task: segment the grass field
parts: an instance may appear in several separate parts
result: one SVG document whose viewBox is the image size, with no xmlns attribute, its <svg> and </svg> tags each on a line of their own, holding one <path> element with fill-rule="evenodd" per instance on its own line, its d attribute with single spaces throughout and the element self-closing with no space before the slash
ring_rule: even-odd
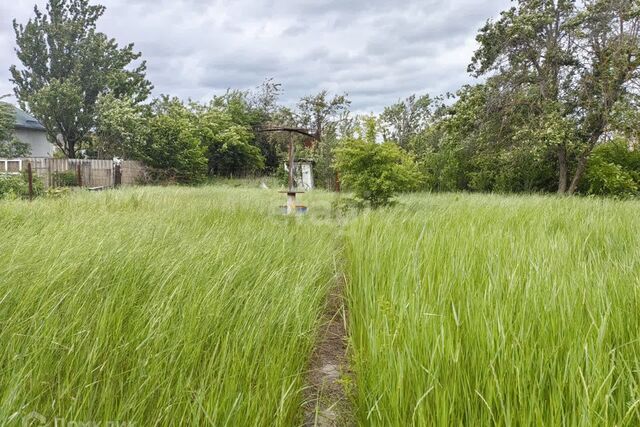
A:
<svg viewBox="0 0 640 427">
<path fill-rule="evenodd" d="M 144 425 L 299 425 L 303 417 L 305 374 L 319 331 L 324 305 L 338 273 L 345 273 L 350 358 L 353 419 L 360 425 L 400 426 L 413 425 L 640 425 L 640 203 L 591 199 L 423 194 L 403 197 L 397 207 L 333 218 L 331 204 L 335 196 L 318 191 L 302 196 L 311 209 L 307 216 L 286 219 L 277 209 L 283 198 L 274 191 L 235 187 L 229 182 L 202 188 L 141 188 L 95 193 L 78 193 L 55 200 L 0 202 L 0 424 L 19 425 L 32 410 L 51 420 L 101 423 L 118 421 Z"/>
<path fill-rule="evenodd" d="M 147 188 L 95 194 L 78 194 L 59 200 L 0 203 L 0 422 L 19 425 L 23 416 L 34 410 L 50 420 L 105 422 L 109 421 L 132 422 L 136 425 L 293 425 L 299 418 L 304 372 L 329 284 L 334 280 L 334 226 L 311 218 L 290 222 L 276 213 L 277 208 L 263 191 L 212 189 Z"/>
<path fill-rule="evenodd" d="M 404 207 L 365 215 L 353 222 L 348 229 L 346 253 L 349 277 L 348 298 L 354 370 L 357 378 L 357 417 L 362 425 L 630 425 L 640 425 L 640 203 L 534 197 L 461 196 L 432 196 L 406 198 Z"/>
</svg>

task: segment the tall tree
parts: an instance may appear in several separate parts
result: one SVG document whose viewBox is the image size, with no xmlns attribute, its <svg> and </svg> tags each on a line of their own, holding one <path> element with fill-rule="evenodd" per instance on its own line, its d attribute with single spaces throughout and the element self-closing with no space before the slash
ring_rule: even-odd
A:
<svg viewBox="0 0 640 427">
<path fill-rule="evenodd" d="M 298 120 L 302 126 L 306 127 L 312 131 L 320 139 L 327 133 L 334 129 L 338 122 L 343 117 L 343 113 L 347 112 L 351 103 L 346 95 L 337 95 L 330 97 L 327 91 L 323 90 L 317 94 L 303 97 L 298 104 Z"/>
<path fill-rule="evenodd" d="M 11 140 L 13 135 L 15 123 L 15 118 L 13 108 L 8 104 L 1 100 L 5 97 L 0 95 L 0 142 L 7 141 Z"/>
<path fill-rule="evenodd" d="M 422 132 L 426 130 L 430 123 L 433 113 L 431 109 L 433 105 L 432 99 L 429 95 L 417 96 L 414 94 L 407 98 L 385 108 L 379 119 L 382 134 L 385 141 L 393 141 L 397 143 L 406 150 L 409 149 L 412 139 Z"/>
<path fill-rule="evenodd" d="M 637 0 L 587 0 L 578 4 L 575 0 L 518 0 L 516 6 L 502 13 L 499 21 L 487 23 L 477 37 L 480 47 L 476 52 L 469 70 L 477 76 L 489 74 L 491 83 L 502 92 L 502 109 L 497 113 L 509 120 L 509 112 L 527 110 L 527 121 L 521 125 L 526 136 L 522 143 L 543 145 L 555 153 L 557 160 L 558 192 L 571 194 L 575 192 L 584 173 L 589 155 L 608 128 L 615 106 L 624 99 L 637 77 L 640 64 L 639 14 Z"/>
<path fill-rule="evenodd" d="M 28 110 L 43 123 L 51 140 L 70 158 L 76 157 L 83 144 L 87 142 L 96 121 L 96 103 L 101 95 L 110 95 L 116 98 L 127 98 L 138 104 L 146 100 L 152 88 L 151 84 L 146 78 L 146 63 L 133 64 L 141 57 L 132 44 L 120 47 L 115 40 L 96 30 L 96 23 L 105 11 L 105 6 L 91 5 L 88 0 L 49 0 L 43 13 L 36 5 L 33 16 L 25 25 L 14 22 L 18 57 L 23 67 L 12 66 L 10 70 L 15 93 L 22 108 Z"/>
<path fill-rule="evenodd" d="M 327 188 L 338 188 L 339 182 L 334 165 L 334 150 L 337 146 L 338 140 L 344 136 L 340 134 L 343 127 L 351 121 L 349 109 L 351 103 L 346 94 L 330 96 L 328 91 L 324 90 L 316 94 L 303 97 L 298 103 L 295 120 L 298 125 L 306 128 L 316 135 L 319 142 L 313 141 L 306 141 L 305 145 L 309 146 L 316 161 L 315 168 L 316 182 Z"/>
</svg>

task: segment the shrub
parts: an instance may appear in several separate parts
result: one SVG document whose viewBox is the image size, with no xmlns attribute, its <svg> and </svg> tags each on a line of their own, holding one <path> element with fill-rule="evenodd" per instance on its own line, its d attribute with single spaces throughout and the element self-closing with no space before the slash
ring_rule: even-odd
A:
<svg viewBox="0 0 640 427">
<path fill-rule="evenodd" d="M 29 191 L 28 182 L 25 174 L 20 175 L 0 175 L 0 199 L 27 198 L 29 195 Z M 41 196 L 44 192 L 44 185 L 42 180 L 38 177 L 34 176 L 32 180 L 34 196 Z"/>
<path fill-rule="evenodd" d="M 75 171 L 71 170 L 66 170 L 68 171 L 56 172 L 52 173 L 52 182 L 54 187 L 73 187 L 78 185 L 77 175 Z"/>
<path fill-rule="evenodd" d="M 31 153 L 31 149 L 29 144 L 22 142 L 15 138 L 8 140 L 4 141 L 0 140 L 0 157 L 9 158 L 16 158 L 29 156 Z"/>
<path fill-rule="evenodd" d="M 389 204 L 394 194 L 415 189 L 419 181 L 419 174 L 413 159 L 396 144 L 391 142 L 386 142 L 381 144 L 371 141 L 350 138 L 342 141 L 336 151 L 336 168 L 340 175 L 341 184 L 354 192 L 356 197 L 366 201 L 374 208 Z"/>
<path fill-rule="evenodd" d="M 176 182 L 185 184 L 200 183 L 206 180 L 207 172 L 207 159 L 205 155 L 206 148 L 202 146 L 197 129 L 193 122 L 191 114 L 185 107 L 176 101 L 163 106 L 149 122 L 149 131 L 144 149 L 144 155 L 145 163 L 153 169 L 166 171 L 175 178 Z"/>
<path fill-rule="evenodd" d="M 28 184 L 23 180 L 21 176 L 17 175 L 9 175 L 1 176 L 0 174 L 0 199 L 9 198 L 14 198 L 21 197 L 23 194 L 28 193 Z"/>
<path fill-rule="evenodd" d="M 617 139 L 611 142 L 603 144 L 595 148 L 590 158 L 582 190 L 593 195 L 609 195 L 621 197 L 634 196 L 640 194 L 640 152 L 636 150 L 629 150 L 627 140 Z"/>
</svg>

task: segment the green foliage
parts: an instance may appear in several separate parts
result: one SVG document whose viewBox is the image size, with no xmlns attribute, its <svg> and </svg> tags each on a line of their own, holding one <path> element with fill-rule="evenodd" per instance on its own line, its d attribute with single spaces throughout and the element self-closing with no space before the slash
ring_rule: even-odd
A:
<svg viewBox="0 0 640 427">
<path fill-rule="evenodd" d="M 140 147 L 136 149 L 136 143 L 131 145 L 134 149 L 133 153 L 154 169 L 152 176 L 159 180 L 174 180 L 181 183 L 202 183 L 208 174 L 216 176 L 235 176 L 261 171 L 264 167 L 264 159 L 259 148 L 252 144 L 255 136 L 249 127 L 240 123 L 244 120 L 242 114 L 233 116 L 228 108 L 218 99 L 208 105 L 193 103 L 186 105 L 177 99 L 164 97 L 154 102 L 149 115 L 145 117 L 138 131 L 130 134 L 130 141 L 141 140 Z M 131 119 L 121 128 L 127 130 L 140 120 L 137 112 L 131 111 Z M 120 136 L 125 132 L 117 131 Z M 235 105 L 242 111 L 242 106 Z"/>
<path fill-rule="evenodd" d="M 16 138 L 13 138 L 9 140 L 0 140 L 0 158 L 13 158 L 26 157 L 31 154 L 31 148 L 29 144 L 20 141 Z"/>
<path fill-rule="evenodd" d="M 378 121 L 383 137 L 385 141 L 393 141 L 399 144 L 404 150 L 409 150 L 414 143 L 415 138 L 421 133 L 427 130 L 434 115 L 433 109 L 436 105 L 429 95 L 417 96 L 414 94 L 405 99 L 385 108 L 382 114 L 380 114 Z"/>
<path fill-rule="evenodd" d="M 284 141 L 283 136 L 276 133 L 264 132 L 258 132 L 257 130 L 275 124 L 284 124 L 292 122 L 290 111 L 277 103 L 281 93 L 281 85 L 268 78 L 259 87 L 252 91 L 245 91 L 231 90 L 221 96 L 215 96 L 209 105 L 201 108 L 208 111 L 214 110 L 225 114 L 236 125 L 245 129 L 237 129 L 243 134 L 227 147 L 214 144 L 210 154 L 222 162 L 219 168 L 216 161 L 210 162 L 210 168 L 213 172 L 228 176 L 264 171 L 268 173 L 274 173 L 278 167 L 281 159 L 279 149 Z M 256 147 L 260 151 L 255 151 L 252 147 Z"/>
<path fill-rule="evenodd" d="M 171 100 L 166 98 L 154 104 L 154 114 L 148 121 L 148 131 L 141 153 L 146 164 L 159 171 L 160 177 L 185 184 L 200 183 L 205 181 L 207 176 L 207 165 L 206 148 L 201 142 L 199 130 L 195 122 L 194 115 L 179 101 L 175 99 Z"/>
<path fill-rule="evenodd" d="M 629 0 L 612 1 L 604 0 L 582 2 L 560 1 L 519 0 L 515 6 L 503 12 L 497 21 L 489 21 L 480 31 L 477 37 L 479 46 L 468 69 L 477 76 L 489 75 L 487 83 L 498 94 L 493 100 L 488 99 L 486 107 L 502 126 L 496 127 L 492 137 L 513 137 L 514 147 L 521 151 L 529 148 L 547 158 L 545 151 L 555 156 L 557 188 L 559 193 L 575 193 L 582 179 L 590 153 L 609 129 L 609 125 L 628 127 L 630 116 L 619 113 L 619 103 L 627 104 L 639 77 L 640 67 L 640 16 L 636 2 Z"/>
<path fill-rule="evenodd" d="M 420 135 L 422 148 L 418 155 L 420 165 L 426 176 L 425 182 L 428 189 L 436 191 L 523 192 L 554 191 L 557 185 L 557 177 L 555 151 L 557 144 L 570 142 L 573 136 L 565 121 L 551 113 L 533 120 L 528 117 L 525 100 L 521 99 L 509 109 L 509 115 L 507 119 L 490 107 L 501 102 L 501 94 L 492 84 L 465 87 L 459 91 L 457 101 L 445 111 L 436 124 Z"/>
<path fill-rule="evenodd" d="M 134 100 L 127 98 L 118 98 L 109 93 L 99 97 L 96 106 L 96 122 L 95 137 L 88 151 L 94 156 L 100 158 L 111 158 L 115 157 L 127 159 L 137 159 L 141 157 L 140 151 L 148 132 L 148 106 L 139 106 Z"/>
<path fill-rule="evenodd" d="M 52 141 L 56 141 L 62 151 L 70 158 L 76 157 L 77 153 L 89 140 L 90 132 L 95 128 L 98 113 L 96 104 L 101 95 L 110 95 L 119 99 L 130 99 L 136 104 L 145 101 L 153 86 L 145 79 L 146 66 L 144 62 L 134 65 L 142 54 L 134 52 L 133 43 L 120 48 L 116 41 L 97 31 L 96 24 L 106 9 L 100 5 L 91 5 L 88 0 L 48 0 L 45 13 L 35 6 L 34 15 L 25 25 L 14 22 L 18 58 L 24 67 L 11 66 L 12 81 L 15 85 L 15 93 L 23 109 L 30 112 L 43 123 Z"/>
<path fill-rule="evenodd" d="M 7 175 L 0 174 L 0 199 L 6 199 L 25 198 L 29 197 L 28 179 L 25 172 L 24 174 L 11 175 L 5 174 Z M 34 175 L 32 181 L 34 196 L 39 196 L 44 194 L 44 184 L 41 178 Z"/>
<path fill-rule="evenodd" d="M 236 118 L 226 111 L 211 106 L 207 108 L 200 108 L 198 112 L 197 121 L 201 142 L 207 151 L 209 173 L 218 176 L 226 176 L 241 175 L 261 171 L 265 165 L 263 156 L 259 148 L 251 144 L 255 136 L 247 126 L 238 123 Z"/>
<path fill-rule="evenodd" d="M 52 175 L 52 183 L 54 187 L 73 187 L 78 186 L 78 180 L 77 173 L 73 170 L 66 170 L 68 171 L 54 172 Z"/>
<path fill-rule="evenodd" d="M 0 96 L 0 143 L 12 140 L 14 131 L 15 121 L 14 111 L 12 107 L 8 104 L 1 101 L 4 96 Z"/>
<path fill-rule="evenodd" d="M 24 196 L 25 194 L 28 195 L 28 183 L 19 175 L 0 175 L 0 199 L 9 198 L 15 198 Z"/>
<path fill-rule="evenodd" d="M 345 187 L 353 191 L 357 197 L 367 201 L 374 209 L 388 204 L 396 193 L 415 189 L 418 184 L 420 177 L 413 159 L 396 144 L 391 142 L 377 143 L 374 134 L 372 139 L 371 131 L 368 131 L 368 139 L 348 138 L 342 141 L 336 151 L 336 168 Z M 370 125 L 369 130 L 375 127 Z"/>
<path fill-rule="evenodd" d="M 630 150 L 628 142 L 622 138 L 599 145 L 593 151 L 589 161 L 585 178 L 585 182 L 582 188 L 586 193 L 596 195 L 613 195 L 623 197 L 639 195 L 640 189 L 640 152 L 636 150 Z"/>
<path fill-rule="evenodd" d="M 319 140 L 304 139 L 305 150 L 297 149 L 301 157 L 309 158 L 314 160 L 314 179 L 317 186 L 329 189 L 334 189 L 336 185 L 336 171 L 334 167 L 334 153 L 340 139 L 347 136 L 347 129 L 353 121 L 350 116 L 349 109 L 351 103 L 346 94 L 340 95 L 330 95 L 328 91 L 323 90 L 316 94 L 305 96 L 299 100 L 293 121 L 300 127 L 310 130 Z"/>
</svg>

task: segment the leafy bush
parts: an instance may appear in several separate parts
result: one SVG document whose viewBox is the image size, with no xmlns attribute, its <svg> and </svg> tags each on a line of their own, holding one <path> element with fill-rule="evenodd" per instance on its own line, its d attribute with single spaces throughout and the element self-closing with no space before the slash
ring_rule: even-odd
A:
<svg viewBox="0 0 640 427">
<path fill-rule="evenodd" d="M 71 170 L 66 170 L 68 171 L 56 172 L 52 173 L 52 182 L 54 187 L 73 187 L 78 185 L 77 176 L 75 171 Z"/>
<path fill-rule="evenodd" d="M 25 174 L 20 175 L 0 175 L 0 199 L 28 198 L 29 194 L 28 181 Z M 39 196 L 44 194 L 44 185 L 42 180 L 38 177 L 34 176 L 32 181 L 33 185 L 34 196 Z"/>
<path fill-rule="evenodd" d="M 7 198 L 14 198 L 21 197 L 24 193 L 28 194 L 28 184 L 23 180 L 21 176 L 17 175 L 0 175 L 0 199 Z"/>
<path fill-rule="evenodd" d="M 205 182 L 207 174 L 207 159 L 205 155 L 206 148 L 201 143 L 197 128 L 193 122 L 193 115 L 178 100 L 166 101 L 156 106 L 156 115 L 149 120 L 149 130 L 143 151 L 144 162 L 153 169 L 163 170 L 174 178 L 176 182 L 186 184 Z"/>
<path fill-rule="evenodd" d="M 340 175 L 340 179 L 343 185 L 354 192 L 357 197 L 368 202 L 374 208 L 389 204 L 394 194 L 415 189 L 419 181 L 419 174 L 413 159 L 396 144 L 391 142 L 379 144 L 372 140 L 355 139 L 351 138 L 342 141 L 336 151 L 336 168 Z"/>
<path fill-rule="evenodd" d="M 197 115 L 197 124 L 201 142 L 207 151 L 209 173 L 213 175 L 224 176 L 242 175 L 263 170 L 265 165 L 264 158 L 259 148 L 251 144 L 254 136 L 248 127 L 234 123 L 232 116 L 224 111 L 220 111 L 213 107 L 207 107 L 196 110 Z"/>
<path fill-rule="evenodd" d="M 14 158 L 25 157 L 31 154 L 31 149 L 29 144 L 22 142 L 15 138 L 5 141 L 0 140 L 0 157 L 9 158 Z"/>
<path fill-rule="evenodd" d="M 9 95 L 0 96 L 0 141 L 4 141 L 11 140 L 13 136 L 15 121 L 15 116 L 14 109 L 10 105 L 6 103 L 1 101 L 4 98 Z"/>
<path fill-rule="evenodd" d="M 595 148 L 589 160 L 588 166 L 583 187 L 584 192 L 594 195 L 609 195 L 621 197 L 634 196 L 640 194 L 640 152 L 636 150 L 630 150 L 626 140 L 618 139 L 611 142 L 603 144 Z"/>
</svg>

